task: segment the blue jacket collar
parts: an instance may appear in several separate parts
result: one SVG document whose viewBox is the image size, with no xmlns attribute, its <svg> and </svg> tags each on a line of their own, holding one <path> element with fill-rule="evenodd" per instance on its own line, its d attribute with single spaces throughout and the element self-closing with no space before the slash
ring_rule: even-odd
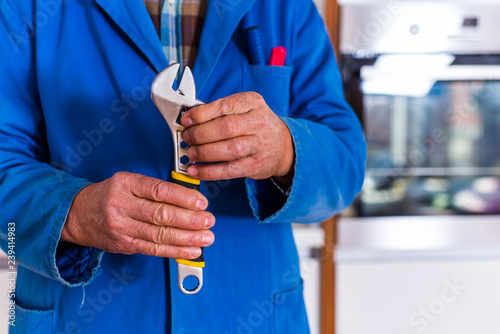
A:
<svg viewBox="0 0 500 334">
<path fill-rule="evenodd" d="M 242 19 L 252 6 L 256 0 L 210 0 L 208 4 L 205 22 L 203 29 L 196 62 L 193 71 L 198 93 L 200 93 L 213 70 L 223 50 Z M 95 0 L 98 4 L 131 40 L 150 62 L 158 73 L 168 65 L 168 61 L 163 52 L 162 47 L 150 18 L 142 1 Z"/>
<path fill-rule="evenodd" d="M 142 1 L 127 1 L 105 0 L 94 0 L 131 40 L 144 55 L 158 72 L 168 66 L 168 61 L 163 52 L 161 44 L 154 26 Z"/>
<path fill-rule="evenodd" d="M 206 23 L 203 28 L 198 53 L 193 72 L 198 92 L 202 91 L 219 58 L 237 27 L 239 23 L 255 2 L 257 0 L 209 0 L 205 21 Z"/>
</svg>

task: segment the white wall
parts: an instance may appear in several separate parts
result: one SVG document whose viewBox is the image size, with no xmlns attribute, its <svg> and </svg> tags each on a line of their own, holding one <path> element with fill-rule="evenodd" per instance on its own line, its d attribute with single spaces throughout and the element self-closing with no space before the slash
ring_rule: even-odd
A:
<svg viewBox="0 0 500 334">
<path fill-rule="evenodd" d="M 315 3 L 318 8 L 319 13 L 324 17 L 325 11 L 325 4 L 326 0 L 314 0 Z"/>
<path fill-rule="evenodd" d="M 500 333 L 500 259 L 489 259 L 485 258 L 465 261 L 456 260 L 442 261 L 402 261 L 347 263 L 340 263 L 337 268 L 337 334 L 460 334 L 483 333 Z"/>
</svg>

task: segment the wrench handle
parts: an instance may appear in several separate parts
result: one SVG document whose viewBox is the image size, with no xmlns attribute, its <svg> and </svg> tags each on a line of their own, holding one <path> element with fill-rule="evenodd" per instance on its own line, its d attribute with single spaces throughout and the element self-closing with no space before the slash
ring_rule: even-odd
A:
<svg viewBox="0 0 500 334">
<path fill-rule="evenodd" d="M 175 259 L 178 265 L 178 280 L 179 280 L 178 284 L 181 291 L 186 294 L 193 294 L 198 292 L 201 288 L 203 282 L 202 269 L 205 265 L 203 254 L 204 249 L 201 248 L 202 253 L 199 257 L 193 260 Z M 188 188 L 200 191 L 200 181 L 189 176 L 185 175 L 172 171 L 171 175 L 172 177 L 172 182 Z M 198 280 L 198 286 L 195 288 L 190 290 L 185 288 L 183 284 L 184 279 L 188 276 L 195 276 Z"/>
</svg>

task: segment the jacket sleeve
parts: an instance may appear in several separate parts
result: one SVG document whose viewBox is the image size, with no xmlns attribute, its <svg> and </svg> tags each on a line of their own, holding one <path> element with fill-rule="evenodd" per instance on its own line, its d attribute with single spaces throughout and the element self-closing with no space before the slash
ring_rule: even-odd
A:
<svg viewBox="0 0 500 334">
<path fill-rule="evenodd" d="M 312 2 L 308 0 L 300 0 L 295 3 L 294 35 L 292 61 L 293 69 L 289 117 L 281 118 L 290 130 L 294 144 L 296 157 L 293 184 L 288 198 L 277 192 L 274 185 L 268 180 L 255 181 L 250 179 L 246 179 L 247 191 L 254 214 L 260 222 L 267 223 L 281 222 L 310 223 L 320 222 L 338 213 L 350 205 L 361 189 L 364 179 L 366 148 L 363 132 L 358 118 L 344 99 L 342 82 L 332 46 L 323 22 Z"/>
<path fill-rule="evenodd" d="M 90 183 L 85 180 L 76 178 L 51 166 L 48 145 L 45 136 L 42 101 L 38 93 L 39 82 L 36 77 L 36 33 L 27 18 L 34 17 L 29 11 L 30 5 L 23 5 L 22 12 L 16 10 L 4 0 L 0 4 L 0 65 L 1 69 L 0 82 L 0 244 L 3 250 L 14 249 L 17 263 L 37 273 L 70 286 L 87 284 L 94 278 L 102 256 L 102 251 L 96 249 L 60 242 L 61 231 L 73 199 L 82 188 Z M 9 226 L 15 226 L 15 240 L 9 239 L 8 230 Z"/>
</svg>

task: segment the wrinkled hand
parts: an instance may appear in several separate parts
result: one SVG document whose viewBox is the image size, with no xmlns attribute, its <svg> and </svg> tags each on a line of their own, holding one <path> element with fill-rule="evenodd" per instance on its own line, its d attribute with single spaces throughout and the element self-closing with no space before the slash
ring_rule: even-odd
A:
<svg viewBox="0 0 500 334">
<path fill-rule="evenodd" d="M 186 129 L 183 134 L 184 141 L 191 146 L 188 150 L 188 157 L 195 162 L 211 162 L 215 164 L 198 164 L 189 168 L 188 172 L 192 177 L 203 180 L 217 180 L 244 177 L 256 179 L 264 179 L 273 176 L 282 184 L 290 184 L 293 177 L 294 148 L 291 136 L 288 128 L 281 119 L 274 114 L 259 94 L 252 92 L 245 92 L 232 95 L 215 101 L 211 103 L 195 107 L 186 112 L 181 119 L 182 124 Z"/>
<path fill-rule="evenodd" d="M 124 172 L 120 172 L 105 181 L 87 186 L 75 197 L 62 232 L 62 240 L 85 246 L 94 247 L 113 253 L 154 255 L 152 256 L 187 259 L 194 259 L 200 256 L 202 247 L 212 245 L 215 236 L 207 229 L 214 225 L 215 219 L 213 215 L 205 211 L 209 203 L 201 193 L 178 185 L 142 175 Z"/>
</svg>

